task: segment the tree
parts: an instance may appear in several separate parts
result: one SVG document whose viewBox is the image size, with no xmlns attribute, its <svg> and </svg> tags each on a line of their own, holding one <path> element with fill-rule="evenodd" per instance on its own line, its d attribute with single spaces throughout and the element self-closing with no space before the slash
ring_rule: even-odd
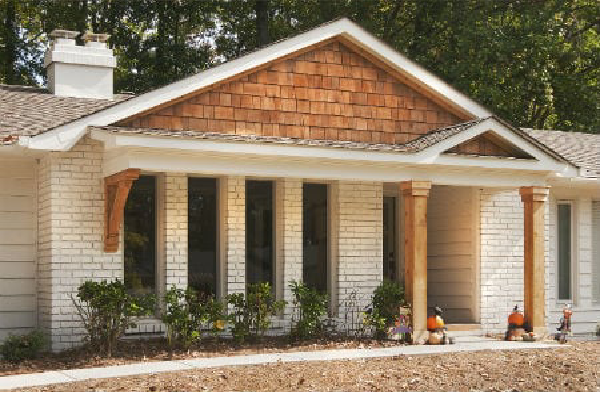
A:
<svg viewBox="0 0 600 393">
<path fill-rule="evenodd" d="M 144 92 L 244 54 L 268 43 L 288 37 L 338 17 L 347 16 L 398 50 L 515 125 L 531 127 L 600 132 L 600 89 L 598 85 L 600 57 L 600 8 L 595 0 L 450 0 L 227 0 L 217 1 L 189 0 L 78 0 L 63 1 L 41 0 L 0 0 L 0 82 L 36 85 L 45 77 L 41 61 L 48 34 L 54 27 L 81 31 L 90 30 L 111 34 L 110 44 L 119 58 L 114 83 L 117 91 Z"/>
</svg>

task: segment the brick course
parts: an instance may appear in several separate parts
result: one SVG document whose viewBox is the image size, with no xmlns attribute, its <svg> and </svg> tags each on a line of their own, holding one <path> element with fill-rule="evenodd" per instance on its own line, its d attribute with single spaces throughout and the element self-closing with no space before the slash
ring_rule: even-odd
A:
<svg viewBox="0 0 600 393">
<path fill-rule="evenodd" d="M 335 280 L 337 280 L 337 297 L 339 317 L 347 323 L 356 323 L 354 319 L 362 317 L 351 313 L 357 310 L 363 311 L 370 303 L 373 291 L 383 280 L 383 183 L 377 182 L 338 182 L 333 185 L 333 210 L 332 219 L 336 221 L 334 238 L 337 261 Z"/>
<path fill-rule="evenodd" d="M 507 327 L 507 318 L 516 303 L 523 312 L 524 282 L 524 253 L 523 234 L 524 212 L 518 189 L 505 190 L 495 189 L 482 189 L 480 198 L 481 210 L 480 230 L 481 242 L 481 265 L 480 269 L 481 295 L 481 326 L 483 331 L 504 332 Z M 549 210 L 547 202 L 546 207 L 545 251 L 546 300 L 548 304 L 549 294 L 548 288 L 549 266 L 548 238 L 549 230 L 548 214 Z M 546 316 L 546 324 L 548 319 L 548 310 Z"/>
<path fill-rule="evenodd" d="M 164 264 L 163 269 L 165 288 L 170 289 L 173 285 L 178 288 L 183 289 L 187 288 L 188 274 L 188 192 L 187 175 L 180 173 L 169 173 L 164 175 L 164 191 L 163 195 L 164 207 L 164 221 L 163 225 L 164 235 Z"/>
<path fill-rule="evenodd" d="M 39 311 L 39 324 L 50 336 L 53 350 L 60 350 L 69 348 L 80 341 L 83 332 L 80 321 L 72 301 L 78 286 L 84 281 L 90 279 L 94 280 L 123 278 L 123 262 L 122 253 L 107 254 L 103 252 L 103 243 L 104 201 L 102 165 L 103 159 L 103 149 L 101 143 L 84 138 L 68 152 L 50 152 L 40 160 L 38 191 L 39 196 L 38 285 Z"/>
</svg>

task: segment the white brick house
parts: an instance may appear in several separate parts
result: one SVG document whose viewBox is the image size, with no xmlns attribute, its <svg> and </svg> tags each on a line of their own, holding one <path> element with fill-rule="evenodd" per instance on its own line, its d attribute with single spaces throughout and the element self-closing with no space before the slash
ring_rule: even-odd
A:
<svg viewBox="0 0 600 393">
<path fill-rule="evenodd" d="M 344 18 L 138 97 L 106 94 L 115 61 L 102 36 L 91 36 L 87 47 L 76 46 L 71 33 L 61 33 L 49 51 L 45 62 L 52 71 L 48 91 L 14 86 L 0 87 L 0 337 L 40 327 L 50 335 L 55 351 L 73 346 L 81 339 L 81 327 L 70 297 L 86 279 L 122 279 L 131 290 L 162 293 L 166 287 L 191 285 L 219 296 L 244 291 L 248 282 L 270 281 L 278 298 L 291 301 L 290 280 L 303 280 L 329 294 L 331 313 L 345 320 L 351 302 L 364 309 L 374 288 L 386 278 L 404 282 L 413 306 L 416 330 L 422 333 L 428 306 L 439 304 L 447 307 L 447 320 L 457 328 L 502 332 L 513 304 L 521 304 L 534 331 L 553 330 L 565 301 L 574 304 L 574 331 L 590 332 L 600 318 L 600 139 L 599 135 L 517 129 Z M 276 324 L 286 327 L 292 315 L 289 306 Z"/>
</svg>

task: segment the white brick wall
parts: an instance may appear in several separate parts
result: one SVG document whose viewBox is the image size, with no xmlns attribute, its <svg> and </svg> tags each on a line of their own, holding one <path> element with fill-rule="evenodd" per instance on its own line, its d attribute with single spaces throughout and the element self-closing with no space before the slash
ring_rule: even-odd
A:
<svg viewBox="0 0 600 393">
<path fill-rule="evenodd" d="M 222 273 L 221 277 L 225 276 L 225 287 L 220 293 L 223 295 L 245 292 L 245 193 L 245 177 L 222 177 L 219 182 L 220 187 L 221 231 L 220 241 Z"/>
<path fill-rule="evenodd" d="M 524 252 L 523 235 L 524 211 L 518 189 L 505 190 L 493 189 L 482 189 L 480 202 L 481 210 L 480 230 L 481 242 L 481 266 L 480 270 L 481 292 L 481 327 L 483 331 L 501 332 L 507 329 L 507 318 L 516 303 L 523 312 L 524 280 Z M 548 291 L 549 263 L 548 240 L 545 245 L 546 261 L 545 265 L 546 285 L 546 298 L 548 304 Z M 549 232 L 548 208 L 550 204 L 546 203 L 546 240 Z M 545 317 L 548 321 L 548 310 Z"/>
<path fill-rule="evenodd" d="M 78 286 L 87 279 L 108 279 L 123 278 L 123 264 L 122 253 L 103 253 L 104 196 L 102 166 L 103 156 L 101 143 L 84 138 L 68 152 L 51 152 L 42 158 L 39 167 L 39 193 L 38 286 L 40 326 L 50 334 L 53 350 L 61 350 L 71 347 L 81 339 L 82 327 L 72 301 Z"/>
<path fill-rule="evenodd" d="M 357 294 L 356 305 L 360 311 L 364 310 L 370 303 L 373 291 L 383 280 L 383 268 L 382 264 L 383 244 L 383 183 L 375 182 L 338 182 L 331 186 L 336 188 L 334 193 L 335 199 L 331 201 L 335 205 L 336 216 L 331 218 L 337 221 L 339 231 L 337 235 L 338 279 L 337 288 L 339 319 L 346 320 L 347 314 L 350 310 L 349 303 L 354 303 L 353 293 Z"/>
<path fill-rule="evenodd" d="M 523 259 L 523 207 L 518 190 L 504 190 L 484 189 L 481 193 L 481 225 L 480 231 L 481 241 L 481 278 L 481 326 L 484 331 L 504 331 L 506 327 L 506 320 L 512 308 L 516 303 L 523 310 L 523 275 L 524 264 Z"/>
<path fill-rule="evenodd" d="M 179 173 L 169 173 L 164 175 L 164 192 L 163 196 L 164 206 L 164 220 L 163 224 L 164 236 L 164 278 L 165 288 L 170 289 L 174 284 L 177 288 L 184 289 L 187 287 L 188 274 L 188 190 L 187 175 Z"/>
<path fill-rule="evenodd" d="M 293 280 L 302 282 L 303 244 L 302 230 L 303 226 L 303 211 L 302 202 L 303 183 L 301 179 L 286 178 L 277 180 L 275 201 L 276 211 L 276 278 L 276 291 L 278 299 L 285 299 L 288 303 L 284 312 L 285 319 L 290 320 L 293 309 L 293 295 L 288 284 Z"/>
<path fill-rule="evenodd" d="M 43 157 L 39 165 L 38 193 L 39 197 L 38 278 L 39 324 L 51 334 L 54 350 L 69 348 L 80 339 L 80 324 L 71 300 L 81 282 L 89 278 L 106 279 L 123 278 L 122 249 L 117 253 L 104 253 L 102 240 L 104 215 L 102 160 L 102 144 L 85 138 L 69 152 L 52 152 Z M 341 321 L 348 319 L 349 303 L 354 303 L 354 311 L 362 311 L 370 302 L 373 290 L 382 282 L 382 257 L 383 183 L 340 181 L 330 184 L 330 228 L 332 268 L 332 302 Z M 506 327 L 506 318 L 515 303 L 523 305 L 523 206 L 517 189 L 505 190 L 488 188 L 480 193 L 481 216 L 481 326 L 485 331 L 503 331 Z M 245 177 L 224 177 L 219 179 L 219 249 L 221 261 L 219 271 L 220 296 L 245 291 Z M 275 188 L 277 253 L 276 258 L 277 295 L 291 303 L 292 297 L 288 285 L 291 279 L 302 279 L 302 179 L 277 179 Z M 166 287 L 187 285 L 187 178 L 184 173 L 163 175 L 162 202 L 162 280 Z M 590 213 L 591 199 L 582 199 L 577 210 L 581 223 L 579 238 L 580 299 L 583 305 L 591 302 L 591 229 Z M 549 264 L 554 242 L 547 240 L 547 294 L 549 311 L 553 309 L 556 276 Z M 548 240 L 555 218 L 551 215 L 546 227 Z M 289 322 L 291 304 L 283 312 Z"/>
<path fill-rule="evenodd" d="M 592 200 L 591 196 L 568 189 L 551 190 L 550 206 L 549 259 L 550 265 L 548 283 L 549 287 L 548 296 L 548 308 L 550 332 L 554 332 L 562 315 L 564 302 L 557 299 L 557 286 L 558 282 L 557 271 L 557 203 L 559 199 L 571 201 L 573 205 L 574 225 L 574 238 L 572 254 L 572 270 L 574 277 L 573 294 L 574 298 L 573 309 L 573 332 L 578 333 L 589 333 L 595 331 L 596 324 L 600 323 L 600 304 L 595 303 L 593 297 L 593 231 L 592 212 Z"/>
</svg>

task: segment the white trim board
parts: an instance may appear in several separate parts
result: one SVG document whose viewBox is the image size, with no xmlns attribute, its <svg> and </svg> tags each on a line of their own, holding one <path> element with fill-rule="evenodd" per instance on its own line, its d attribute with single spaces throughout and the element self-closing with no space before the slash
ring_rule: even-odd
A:
<svg viewBox="0 0 600 393">
<path fill-rule="evenodd" d="M 88 126 L 105 126 L 134 115 L 239 74 L 256 68 L 262 65 L 337 36 L 344 37 L 410 79 L 417 81 L 422 87 L 475 117 L 483 118 L 492 115 L 489 111 L 430 72 L 413 62 L 348 19 L 344 18 L 258 50 L 247 55 L 136 97 L 91 115 L 69 123 L 24 141 L 31 149 L 68 150 L 84 135 Z"/>
<path fill-rule="evenodd" d="M 104 175 L 108 176 L 128 168 L 138 168 L 152 172 L 171 172 L 217 176 L 235 176 L 279 178 L 285 177 L 308 178 L 319 180 L 342 180 L 396 182 L 408 180 L 429 180 L 436 184 L 495 187 L 514 187 L 532 185 L 545 185 L 548 175 L 546 171 L 505 170 L 480 168 L 451 168 L 435 165 L 417 165 L 395 162 L 368 162 L 352 160 L 342 160 L 308 157 L 279 157 L 208 152 L 191 152 L 156 149 L 119 148 L 106 151 L 104 161 Z"/>
<path fill-rule="evenodd" d="M 286 159 L 313 159 L 348 162 L 362 162 L 362 165 L 383 164 L 393 165 L 426 166 L 431 169 L 440 166 L 463 170 L 477 168 L 489 170 L 534 171 L 542 172 L 546 176 L 577 177 L 577 169 L 570 164 L 556 160 L 530 142 L 525 140 L 492 117 L 464 131 L 417 153 L 404 153 L 385 151 L 370 151 L 353 149 L 282 144 L 251 143 L 242 141 L 226 141 L 180 138 L 134 134 L 126 135 L 97 130 L 91 132 L 92 138 L 103 141 L 106 150 L 122 149 L 142 152 L 147 149 L 153 150 L 160 160 L 167 156 L 169 151 L 181 154 L 204 154 L 208 153 L 226 155 L 233 159 L 237 156 L 267 157 L 272 161 Z M 463 142 L 489 131 L 513 144 L 535 158 L 531 160 L 491 157 L 452 155 L 442 154 L 447 150 Z"/>
</svg>

